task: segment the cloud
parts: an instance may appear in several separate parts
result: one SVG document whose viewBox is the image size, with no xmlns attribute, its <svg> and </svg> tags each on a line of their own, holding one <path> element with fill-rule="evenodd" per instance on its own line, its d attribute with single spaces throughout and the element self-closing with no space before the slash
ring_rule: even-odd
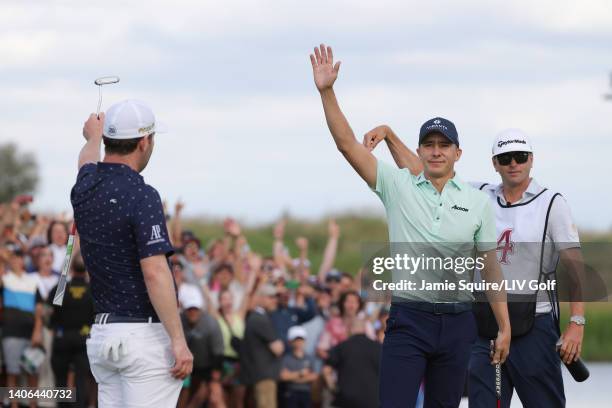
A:
<svg viewBox="0 0 612 408">
<path fill-rule="evenodd" d="M 121 83 L 104 89 L 104 105 L 130 96 L 147 100 L 172 131 L 156 139 L 156 151 L 144 177 L 170 199 L 186 199 L 188 213 L 233 214 L 246 219 L 268 220 L 287 208 L 299 215 L 312 216 L 346 208 L 383 208 L 334 148 L 312 80 L 307 54 L 320 40 L 331 41 L 344 64 L 336 90 L 357 137 L 381 122 L 391 124 L 412 148 L 419 125 L 432 115 L 444 115 L 457 122 L 465 152 L 458 169 L 466 179 L 483 178 L 494 182 L 497 177 L 488 163 L 490 141 L 496 131 L 509 126 L 521 127 L 533 136 L 537 151 L 535 174 L 539 181 L 565 192 L 580 225 L 598 227 L 612 225 L 604 204 L 612 199 L 608 192 L 597 189 L 586 174 L 608 174 L 610 163 L 592 156 L 609 148 L 610 107 L 602 101 L 612 60 L 608 51 L 612 34 L 612 16 L 605 1 L 579 2 L 408 2 L 386 1 L 378 2 L 219 1 L 131 2 L 112 1 L 101 4 L 74 2 L 3 2 L 0 6 L 0 51 L 4 56 L 0 69 L 3 97 L 0 101 L 0 142 L 16 140 L 23 149 L 36 152 L 44 180 L 38 196 L 40 208 L 66 209 L 68 193 L 75 176 L 76 158 L 83 140 L 80 134 L 83 121 L 96 106 L 98 94 L 92 79 L 103 74 L 120 74 Z M 391 157 L 383 148 L 375 153 L 389 162 Z"/>
</svg>

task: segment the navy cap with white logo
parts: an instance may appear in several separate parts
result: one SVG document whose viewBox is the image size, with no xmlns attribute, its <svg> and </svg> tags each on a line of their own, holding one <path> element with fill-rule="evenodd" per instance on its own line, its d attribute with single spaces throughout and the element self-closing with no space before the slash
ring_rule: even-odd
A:
<svg viewBox="0 0 612 408">
<path fill-rule="evenodd" d="M 440 117 L 436 117 L 425 122 L 421 127 L 419 137 L 419 143 L 420 145 L 424 138 L 430 134 L 435 133 L 439 133 L 443 135 L 447 138 L 454 144 L 459 148 L 459 140 L 457 131 L 455 125 L 450 121 L 444 118 Z"/>
</svg>

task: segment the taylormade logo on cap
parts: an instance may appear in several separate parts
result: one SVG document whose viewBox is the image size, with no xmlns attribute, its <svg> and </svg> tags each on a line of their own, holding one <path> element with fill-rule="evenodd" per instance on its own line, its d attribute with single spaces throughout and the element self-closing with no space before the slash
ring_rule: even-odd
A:
<svg viewBox="0 0 612 408">
<path fill-rule="evenodd" d="M 113 139 L 130 139 L 143 137 L 155 133 L 161 133 L 165 132 L 165 127 L 156 121 L 155 117 L 150 107 L 145 103 L 141 101 L 132 99 L 122 101 L 111 106 L 106 112 L 103 135 Z"/>
<path fill-rule="evenodd" d="M 500 148 L 508 144 L 515 143 L 526 144 L 528 143 L 524 140 L 514 139 L 515 140 L 503 141 L 499 141 L 497 145 Z"/>
<path fill-rule="evenodd" d="M 508 152 L 518 151 L 533 152 L 531 144 L 526 134 L 521 129 L 506 129 L 498 134 L 495 139 L 492 149 L 492 155 L 494 156 Z"/>
</svg>

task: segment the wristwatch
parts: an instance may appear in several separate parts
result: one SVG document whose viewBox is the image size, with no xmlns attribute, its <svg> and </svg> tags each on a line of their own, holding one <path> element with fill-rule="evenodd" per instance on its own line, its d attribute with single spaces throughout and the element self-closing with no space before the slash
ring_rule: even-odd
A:
<svg viewBox="0 0 612 408">
<path fill-rule="evenodd" d="M 570 317 L 569 321 L 575 323 L 575 324 L 580 326 L 584 326 L 586 322 L 586 320 L 584 316 L 576 315 Z"/>
</svg>

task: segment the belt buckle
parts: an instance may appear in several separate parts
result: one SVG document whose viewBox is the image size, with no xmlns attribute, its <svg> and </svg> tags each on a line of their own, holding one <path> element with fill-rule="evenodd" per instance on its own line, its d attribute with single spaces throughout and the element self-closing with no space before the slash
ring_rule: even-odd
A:
<svg viewBox="0 0 612 408">
<path fill-rule="evenodd" d="M 442 311 L 444 304 L 445 303 L 433 303 L 433 311 L 434 315 L 441 315 L 445 313 Z M 440 306 L 440 310 L 439 308 Z"/>
</svg>

